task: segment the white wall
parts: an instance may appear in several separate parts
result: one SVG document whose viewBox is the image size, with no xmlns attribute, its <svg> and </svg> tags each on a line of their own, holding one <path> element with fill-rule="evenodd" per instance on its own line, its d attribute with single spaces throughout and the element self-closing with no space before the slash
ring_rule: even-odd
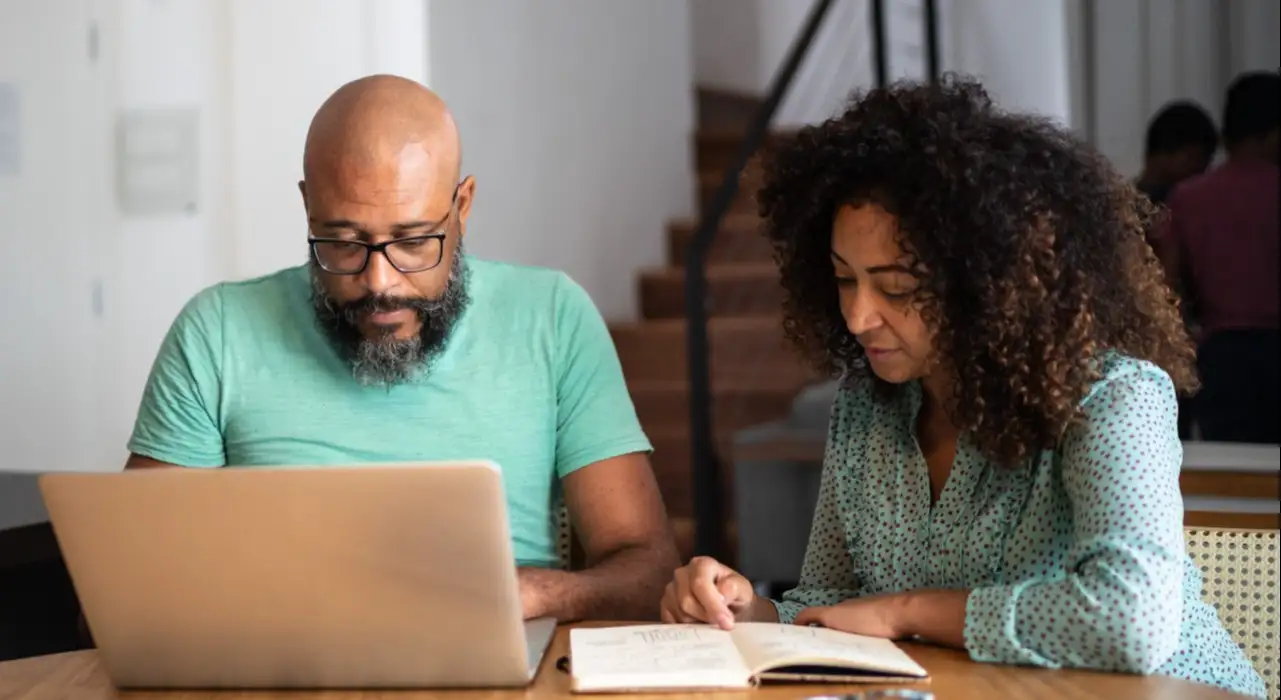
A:
<svg viewBox="0 0 1281 700">
<path fill-rule="evenodd" d="M 0 121 L 6 143 L 0 170 L 0 235 L 5 238 L 0 262 L 0 397 L 0 470 L 54 468 L 95 462 L 100 455 L 99 415 L 96 406 L 95 379 L 112 368 L 96 350 L 102 343 L 102 324 L 94 305 L 95 274 L 104 252 L 112 247 L 114 231 L 106 215 L 108 176 L 103 159 L 86 156 L 104 150 L 108 142 L 103 100 L 110 78 L 90 59 L 86 39 L 94 10 L 86 0 L 40 3 L 0 0 L 0 89 L 5 95 Z"/>
<path fill-rule="evenodd" d="M 15 183 L 41 197 L 59 194 L 61 205 L 81 218 L 72 223 L 43 212 L 13 206 L 0 213 L 0 230 L 83 235 L 63 243 L 93 260 L 84 268 L 38 256 L 25 259 L 24 277 L 6 276 L 18 289 L 5 288 L 7 298 L 26 291 L 32 312 L 87 331 L 86 338 L 52 337 L 35 327 L 10 339 L 22 347 L 7 347 L 0 401 L 7 429 L 5 469 L 118 469 L 123 463 L 127 438 L 151 361 L 174 315 L 194 292 L 213 282 L 256 275 L 305 260 L 305 220 L 296 186 L 301 174 L 301 150 L 307 124 L 321 101 L 344 81 L 372 72 L 392 72 L 426 82 L 426 7 L 423 0 L 213 0 L 70 0 L 56 17 L 23 0 L 0 0 L 0 25 L 33 36 L 67 37 L 56 54 L 15 54 L 11 65 L 0 65 L 0 81 L 20 68 L 24 79 L 79 97 L 73 109 L 50 101 L 28 100 L 25 137 L 44 165 L 74 175 L 60 193 L 37 170 L 22 174 Z M 112 135 L 119 115 L 130 111 L 173 108 L 198 110 L 198 195 L 194 210 L 162 215 L 126 215 L 116 205 L 113 177 L 119 169 Z M 24 387 L 38 389 L 58 410 L 41 412 L 19 398 Z M 90 84 L 63 69 L 67 60 L 95 64 L 98 76 Z M 77 135 L 70 152 L 44 149 L 45 137 L 67 132 Z M 58 280 L 68 298 L 54 297 L 32 284 L 39 279 Z M 98 60 L 87 58 L 86 38 L 97 24 Z M 4 327 L 19 328 L 25 324 L 5 313 Z M 70 348 L 84 355 L 73 362 L 62 356 Z M 22 42 L 8 42 L 13 51 L 27 51 Z M 65 115 L 76 114 L 78 122 L 67 124 Z"/>
<path fill-rule="evenodd" d="M 1208 109 L 1218 123 L 1229 67 L 1226 62 L 1224 13 L 1215 11 L 1220 0 L 1116 0 L 1095 3 L 1092 29 L 1096 68 L 1093 89 L 1093 140 L 1124 174 L 1137 175 L 1142 167 L 1146 123 L 1165 102 L 1179 98 L 1193 99 Z"/>
<path fill-rule="evenodd" d="M 1067 12 L 1064 0 L 947 0 L 939 3 L 942 69 L 977 76 L 999 104 L 1007 109 L 1037 113 L 1071 126 L 1072 120 Z"/>
<path fill-rule="evenodd" d="M 810 0 L 690 0 L 694 49 L 695 82 L 701 87 L 752 96 L 765 96 L 812 8 Z M 774 119 L 777 126 L 787 128 L 823 119 L 841 107 L 852 88 L 870 86 L 873 81 L 869 0 L 837 0 L 830 8 Z M 914 4 L 918 0 L 902 0 L 889 5 Z"/>
<path fill-rule="evenodd" d="M 775 124 L 782 129 L 815 122 L 840 111 L 852 89 L 870 87 L 874 82 L 874 63 L 870 25 L 870 3 L 866 0 L 837 0 L 828 11 L 775 116 Z M 766 0 L 762 22 L 773 30 L 765 33 L 761 49 L 768 63 L 767 82 L 779 68 L 808 15 L 809 3 L 770 3 Z M 895 45 L 891 39 L 887 54 L 894 54 Z M 791 9 L 791 15 L 780 12 L 783 7 Z"/>
<path fill-rule="evenodd" d="M 771 5 L 770 0 L 690 0 L 691 31 L 693 39 L 693 68 L 698 85 L 751 95 L 764 92 L 775 69 L 782 59 L 784 53 L 765 50 L 768 34 L 770 47 L 778 44 L 772 39 L 781 35 L 777 27 L 764 24 L 765 13 Z M 772 2 L 781 11 L 791 11 L 796 17 L 785 26 L 799 26 L 808 2 Z"/>
<path fill-rule="evenodd" d="M 483 257 L 562 268 L 584 286 L 607 319 L 630 319 L 636 315 L 636 268 L 663 264 L 664 225 L 669 218 L 692 214 L 694 194 L 690 145 L 693 125 L 689 13 L 686 0 L 605 3 L 594 0 L 547 0 L 515 3 L 504 0 L 468 0 L 464 2 L 431 2 L 430 58 L 433 86 L 451 106 L 463 134 L 464 172 L 477 178 L 477 197 L 466 240 L 470 251 Z"/>
<path fill-rule="evenodd" d="M 1230 48 L 1229 63 L 1233 71 L 1252 70 L 1281 69 L 1281 32 L 1277 31 L 1281 23 L 1281 4 L 1273 0 L 1233 0 L 1226 9 L 1228 15 Z"/>
<path fill-rule="evenodd" d="M 939 4 L 940 69 L 978 75 L 1001 102 L 1010 107 L 1038 112 L 1070 123 L 1071 110 L 1067 17 L 1063 0 L 942 0 Z M 695 74 L 698 85 L 751 94 L 763 95 L 810 9 L 810 2 L 691 0 L 696 53 Z M 824 119 L 842 107 L 850 91 L 875 84 L 871 5 L 869 0 L 839 0 L 834 3 L 776 117 L 777 126 L 795 126 Z M 925 24 L 921 0 L 889 0 L 885 3 L 887 72 L 889 79 L 925 77 Z"/>
<path fill-rule="evenodd" d="M 1186 97 L 1201 102 L 1219 120 L 1223 93 L 1233 75 L 1245 70 L 1279 68 L 1278 25 L 1281 21 L 1281 4 L 1267 0 L 939 0 L 941 69 L 979 76 L 1003 107 L 1049 115 L 1093 140 L 1121 171 L 1134 176 L 1141 168 L 1145 128 L 1152 114 L 1167 100 Z M 696 51 L 695 76 L 699 85 L 762 95 L 811 3 L 762 0 L 691 0 Z M 823 119 L 838 110 L 848 90 L 873 84 L 873 70 L 868 0 L 838 0 L 777 116 L 778 126 L 793 126 Z M 920 0 L 886 0 L 889 70 L 890 77 L 923 77 L 923 19 Z"/>
<path fill-rule="evenodd" d="M 422 82 L 427 82 L 427 22 L 423 0 L 217 0 L 228 5 L 229 18 L 223 58 L 229 90 L 231 212 L 229 230 L 234 231 L 234 275 L 254 276 L 305 260 L 305 219 L 297 186 L 301 176 L 302 151 L 307 128 L 316 109 L 340 84 L 370 73 L 389 72 Z"/>
<path fill-rule="evenodd" d="M 191 294 L 231 273 L 231 236 L 216 233 L 229 231 L 227 172 L 227 121 L 223 75 L 218 62 L 224 16 L 219 10 L 219 0 L 200 0 L 178 3 L 158 3 L 145 0 L 112 0 L 105 2 L 100 22 L 101 59 L 115 77 L 104 118 L 114 127 L 116 114 L 129 110 L 188 108 L 199 110 L 198 197 L 194 211 L 170 215 L 134 217 L 121 213 L 112 199 L 111 214 L 114 227 L 102 233 L 113 240 L 110 257 L 101 263 L 104 344 L 101 349 L 107 356 L 110 370 L 100 375 L 98 391 L 104 444 L 103 468 L 124 462 L 124 444 L 150 363 L 168 325 Z M 94 154 L 117 168 L 114 152 Z"/>
</svg>

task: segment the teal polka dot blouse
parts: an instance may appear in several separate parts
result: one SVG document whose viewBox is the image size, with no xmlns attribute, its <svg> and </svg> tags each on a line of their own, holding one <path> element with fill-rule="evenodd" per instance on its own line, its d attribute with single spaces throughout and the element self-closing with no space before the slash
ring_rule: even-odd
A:
<svg viewBox="0 0 1281 700">
<path fill-rule="evenodd" d="M 1042 453 L 1031 467 L 1013 470 L 998 468 L 960 440 L 952 470 L 938 501 L 931 505 L 928 471 L 912 430 L 921 401 L 919 384 L 910 384 L 892 402 L 875 401 L 868 381 L 846 380 L 833 405 L 819 498 L 798 586 L 775 603 L 781 619 L 789 623 L 804 606 L 833 604 L 854 597 L 929 588 L 970 589 L 964 631 L 968 653 L 975 661 L 1169 675 L 1263 697 L 1264 683 L 1218 620 L 1214 609 L 1201 601 L 1201 574 L 1185 553 L 1179 476 L 1183 454 L 1176 426 L 1176 398 L 1170 376 L 1150 363 L 1113 355 L 1104 365 L 1104 376 L 1082 402 L 1083 420 L 1068 429 L 1056 449 Z"/>
</svg>

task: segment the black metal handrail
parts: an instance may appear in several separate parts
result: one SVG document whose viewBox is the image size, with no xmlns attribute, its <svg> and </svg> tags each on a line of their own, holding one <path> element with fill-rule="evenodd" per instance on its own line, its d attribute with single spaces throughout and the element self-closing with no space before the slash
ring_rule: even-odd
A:
<svg viewBox="0 0 1281 700">
<path fill-rule="evenodd" d="M 887 56 L 887 42 L 886 38 L 887 26 L 884 3 L 879 0 L 873 0 L 870 7 L 873 59 L 873 66 L 875 78 L 875 85 L 882 86 L 888 82 L 888 76 L 889 64 Z"/>
<path fill-rule="evenodd" d="M 708 329 L 706 259 L 724 216 L 736 197 L 741 174 L 753 156 L 761 149 L 775 115 L 834 0 L 815 0 L 785 59 L 772 80 L 767 96 L 754 115 L 732 160 L 726 167 L 720 184 L 701 216 L 685 256 L 685 304 L 689 390 L 692 495 L 695 524 L 694 553 L 724 559 L 726 542 L 722 479 L 713 437 L 711 384 Z M 883 0 L 871 0 L 874 71 L 877 86 L 883 86 L 888 81 L 888 63 L 886 53 L 885 9 Z M 925 0 L 929 80 L 937 80 L 937 33 L 934 26 L 936 14 L 933 0 Z"/>
<path fill-rule="evenodd" d="M 925 33 L 926 69 L 927 79 L 932 83 L 937 83 L 940 76 L 940 55 L 938 43 L 938 16 L 936 0 L 923 0 L 924 26 Z"/>
</svg>

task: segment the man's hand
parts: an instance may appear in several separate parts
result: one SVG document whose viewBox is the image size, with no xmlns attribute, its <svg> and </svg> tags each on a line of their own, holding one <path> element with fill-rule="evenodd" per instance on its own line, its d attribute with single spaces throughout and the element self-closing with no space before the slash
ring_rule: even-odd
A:
<svg viewBox="0 0 1281 700">
<path fill-rule="evenodd" d="M 709 623 L 730 630 L 736 622 L 777 619 L 777 612 L 764 611 L 766 605 L 773 611 L 773 606 L 766 601 L 759 601 L 749 581 L 739 573 L 710 557 L 695 557 L 687 565 L 676 570 L 665 590 L 660 605 L 660 618 L 667 623 Z"/>
</svg>

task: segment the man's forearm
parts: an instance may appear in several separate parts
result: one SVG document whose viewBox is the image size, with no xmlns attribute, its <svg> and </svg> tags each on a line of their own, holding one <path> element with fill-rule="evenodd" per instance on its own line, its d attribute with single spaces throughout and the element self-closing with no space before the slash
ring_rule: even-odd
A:
<svg viewBox="0 0 1281 700">
<path fill-rule="evenodd" d="M 609 555 L 586 570 L 572 572 L 544 569 L 521 569 L 519 573 L 527 617 L 553 617 L 562 622 L 584 620 L 641 621 L 658 620 L 658 606 L 663 590 L 678 562 L 675 552 L 668 546 L 655 544 L 627 547 Z"/>
</svg>

